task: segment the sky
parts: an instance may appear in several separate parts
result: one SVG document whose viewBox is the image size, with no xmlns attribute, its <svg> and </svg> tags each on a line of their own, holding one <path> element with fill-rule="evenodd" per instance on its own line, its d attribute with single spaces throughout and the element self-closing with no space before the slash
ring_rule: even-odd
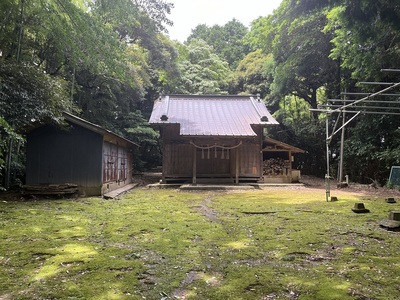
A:
<svg viewBox="0 0 400 300">
<path fill-rule="evenodd" d="M 282 0 L 168 0 L 167 2 L 173 3 L 174 7 L 169 17 L 174 23 L 174 27 L 168 27 L 169 35 L 171 39 L 184 42 L 191 33 L 191 30 L 200 24 L 205 24 L 209 26 L 217 25 L 224 25 L 234 18 L 241 22 L 245 26 L 249 27 L 251 22 L 261 16 L 266 16 L 272 13 L 274 9 L 278 8 Z"/>
</svg>

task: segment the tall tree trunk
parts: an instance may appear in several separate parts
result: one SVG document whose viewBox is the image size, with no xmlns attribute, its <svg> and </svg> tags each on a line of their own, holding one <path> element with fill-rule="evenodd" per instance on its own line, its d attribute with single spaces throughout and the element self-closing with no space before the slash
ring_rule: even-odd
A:
<svg viewBox="0 0 400 300">
<path fill-rule="evenodd" d="M 24 24 L 24 4 L 25 0 L 20 0 L 20 6 L 21 6 L 20 10 L 19 23 L 17 24 L 18 28 L 17 47 L 16 59 L 17 65 L 20 61 L 21 57 L 21 52 L 23 36 Z"/>
</svg>

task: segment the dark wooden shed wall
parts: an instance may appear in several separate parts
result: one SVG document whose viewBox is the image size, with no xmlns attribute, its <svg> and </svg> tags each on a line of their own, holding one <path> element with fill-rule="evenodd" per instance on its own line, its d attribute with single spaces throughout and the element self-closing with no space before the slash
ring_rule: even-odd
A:
<svg viewBox="0 0 400 300">
<path fill-rule="evenodd" d="M 73 183 L 78 185 L 88 195 L 100 195 L 102 186 L 102 153 L 103 137 L 99 134 L 79 126 L 75 125 L 71 126 L 67 129 L 60 129 L 49 125 L 45 125 L 31 131 L 28 135 L 26 181 L 27 185 L 38 184 L 50 184 Z"/>
</svg>

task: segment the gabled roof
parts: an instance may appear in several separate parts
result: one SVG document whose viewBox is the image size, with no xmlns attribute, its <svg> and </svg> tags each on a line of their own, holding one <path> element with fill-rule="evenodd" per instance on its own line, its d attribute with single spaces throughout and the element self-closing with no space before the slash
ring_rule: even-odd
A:
<svg viewBox="0 0 400 300">
<path fill-rule="evenodd" d="M 279 123 L 271 115 L 262 101 L 251 96 L 231 96 L 209 95 L 170 95 L 161 97 L 154 104 L 153 111 L 150 118 L 149 123 L 155 125 L 180 124 L 180 135 L 185 136 L 256 136 L 256 134 L 250 125 L 260 125 L 265 126 Z"/>
<path fill-rule="evenodd" d="M 305 151 L 301 149 L 290 145 L 271 138 L 265 138 L 264 141 L 264 149 L 263 147 L 262 151 L 290 151 L 294 153 L 305 153 Z"/>
</svg>

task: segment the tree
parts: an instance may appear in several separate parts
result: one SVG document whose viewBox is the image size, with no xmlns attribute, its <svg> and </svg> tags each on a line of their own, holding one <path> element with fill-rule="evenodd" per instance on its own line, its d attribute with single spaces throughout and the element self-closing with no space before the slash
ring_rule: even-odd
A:
<svg viewBox="0 0 400 300">
<path fill-rule="evenodd" d="M 234 19 L 222 26 L 216 25 L 209 27 L 205 24 L 201 24 L 194 28 L 190 36 L 188 37 L 187 42 L 188 44 L 193 39 L 202 39 L 209 45 L 213 47 L 215 53 L 228 62 L 231 70 L 235 70 L 239 63 L 250 51 L 248 45 L 244 44 L 243 41 L 244 36 L 248 33 L 248 29 L 242 23 L 235 19 Z"/>
<path fill-rule="evenodd" d="M 146 165 L 145 160 L 153 160 L 153 163 L 159 164 L 159 158 L 148 154 L 144 149 L 151 148 L 157 141 L 157 135 L 155 131 L 147 126 L 147 122 L 142 121 L 150 116 L 153 101 L 161 90 L 171 91 L 179 75 L 177 65 L 177 53 L 172 42 L 161 33 L 164 29 L 164 23 L 168 24 L 172 23 L 166 17 L 172 5 L 163 1 L 136 1 L 124 0 L 112 1 L 102 0 L 93 6 L 92 14 L 104 24 L 117 33 L 119 39 L 124 45 L 124 63 L 129 69 L 128 77 L 121 80 L 106 77 L 101 74 L 91 74 L 83 73 L 79 80 L 84 88 L 77 97 L 83 108 L 83 113 L 86 118 L 113 130 L 136 141 L 137 137 L 141 137 L 141 143 L 140 154 L 144 156 L 136 161 L 136 167 L 142 167 Z M 137 132 L 137 136 L 132 135 Z"/>
<path fill-rule="evenodd" d="M 147 170 L 154 167 L 161 165 L 162 163 L 161 151 L 159 141 L 159 133 L 149 126 L 148 122 L 148 118 L 143 117 L 142 111 L 138 110 L 136 112 L 132 112 L 128 115 L 124 116 L 120 121 L 121 127 L 123 127 L 127 137 L 132 141 L 141 145 L 137 152 L 141 155 L 137 155 L 134 157 L 136 170 Z"/>
<path fill-rule="evenodd" d="M 192 39 L 183 52 L 178 63 L 181 75 L 180 90 L 177 92 L 192 94 L 216 94 L 227 93 L 227 81 L 231 72 L 228 66 L 228 63 L 219 57 L 205 41 L 198 39 Z"/>
<path fill-rule="evenodd" d="M 13 1 L 5 0 L 0 3 L 0 38 L 1 96 L 0 103 L 5 104 L 0 110 L 0 132 L 2 139 L 0 147 L 0 170 L 5 168 L 4 154 L 11 151 L 3 140 L 4 135 L 11 137 L 32 120 L 39 122 L 51 120 L 58 121 L 62 111 L 72 109 L 74 103 L 81 111 L 83 117 L 124 135 L 128 135 L 123 120 L 132 113 L 140 111 L 145 96 L 150 91 L 158 89 L 156 85 L 165 86 L 177 70 L 175 62 L 176 54 L 172 46 L 161 33 L 165 29 L 164 24 L 170 24 L 167 15 L 173 5 L 162 0 L 129 1 L 125 0 L 114 1 L 54 0 Z"/>
<path fill-rule="evenodd" d="M 74 97 L 81 108 L 83 117 L 124 136 L 141 145 L 135 156 L 135 169 L 140 170 L 144 168 L 159 165 L 160 159 L 157 146 L 158 136 L 154 130 L 147 125 L 147 120 L 151 112 L 153 100 L 162 89 L 170 90 L 178 73 L 176 61 L 177 54 L 172 43 L 162 33 L 164 22 L 169 23 L 166 17 L 171 5 L 160 1 L 136 1 L 124 0 L 112 1 L 102 0 L 93 4 L 91 8 L 91 15 L 99 22 L 116 33 L 121 45 L 122 53 L 117 60 L 126 67 L 125 72 L 123 69 L 116 74 L 106 72 L 98 73 L 93 73 L 84 68 L 76 70 L 75 79 L 78 87 Z M 114 67 L 111 71 L 118 71 Z"/>
<path fill-rule="evenodd" d="M 400 121 L 398 117 L 375 115 L 367 115 L 357 120 L 356 124 L 349 128 L 346 141 L 345 154 L 345 170 L 352 180 L 365 183 L 371 183 L 371 180 L 380 182 L 380 184 L 386 184 L 390 173 L 391 166 L 399 164 L 400 160 L 399 154 L 400 142 Z"/>
<path fill-rule="evenodd" d="M 353 1 L 349 0 L 284 0 L 278 9 L 271 15 L 253 21 L 251 30 L 244 40 L 255 50 L 260 49 L 266 54 L 272 54 L 276 68 L 272 75 L 274 79 L 270 87 L 271 93 L 266 99 L 269 106 L 275 112 L 275 116 L 281 124 L 280 128 L 273 129 L 270 133 L 313 154 L 314 158 L 321 157 L 306 164 L 314 174 L 320 174 L 323 170 L 324 142 L 324 124 L 318 115 L 310 115 L 309 108 L 316 108 L 318 103 L 323 103 L 326 98 L 336 98 L 341 91 L 356 92 L 372 92 L 380 90 L 382 86 L 363 88 L 357 88 L 356 81 L 375 81 L 400 82 L 400 74 L 379 72 L 383 68 L 399 68 L 395 64 L 399 56 L 400 26 L 398 22 L 400 15 L 400 8 L 396 2 L 385 0 L 374 1 L 362 0 Z M 400 142 L 398 134 L 398 116 L 359 116 L 347 126 L 346 151 L 345 164 L 352 179 L 364 182 L 370 182 L 370 178 L 384 182 L 387 177 L 391 165 L 400 163 L 398 152 Z M 331 145 L 333 152 L 338 146 L 334 139 Z"/>
<path fill-rule="evenodd" d="M 322 176 L 326 173 L 325 154 L 325 130 L 320 119 L 314 117 L 309 110 L 309 105 L 304 99 L 291 95 L 287 95 L 279 103 L 279 107 L 273 116 L 279 121 L 280 125 L 269 129 L 268 134 L 272 137 L 305 150 L 309 154 L 302 155 L 302 163 L 297 167 L 301 168 L 303 174 L 308 174 L 316 176 Z"/>
<path fill-rule="evenodd" d="M 324 130 L 317 114 L 310 114 L 309 108 L 317 108 L 318 102 L 328 96 L 337 94 L 340 81 L 338 63 L 329 57 L 332 48 L 330 32 L 322 32 L 327 22 L 325 10 L 330 3 L 329 1 L 304 1 L 284 0 L 278 9 L 272 15 L 254 20 L 250 32 L 244 40 L 254 49 L 261 49 L 265 55 L 272 55 L 273 61 L 269 62 L 271 72 L 269 76 L 273 81 L 269 87 L 271 92 L 265 99 L 269 108 L 273 111 L 281 126 L 270 130 L 269 134 L 280 140 L 282 140 L 315 154 L 311 157 L 306 156 L 305 172 L 320 175 L 324 173 Z"/>
<path fill-rule="evenodd" d="M 325 30 L 333 33 L 333 37 L 332 42 L 334 46 L 331 53 L 333 59 L 340 59 L 342 68 L 350 70 L 353 79 L 362 80 L 382 80 L 384 75 L 379 71 L 383 68 L 396 68 L 399 66 L 393 65 L 398 58 L 400 54 L 399 46 L 400 42 L 400 26 L 398 21 L 400 17 L 400 7 L 392 1 L 385 0 L 373 1 L 358 0 L 354 1 L 343 0 L 340 4 L 332 8 L 328 14 L 328 23 Z"/>
<path fill-rule="evenodd" d="M 384 68 L 399 68 L 396 64 L 400 55 L 399 47 L 400 43 L 400 27 L 398 21 L 400 14 L 400 8 L 397 3 L 391 1 L 383 0 L 373 2 L 360 0 L 356 1 L 343 0 L 329 10 L 327 24 L 324 31 L 332 33 L 333 48 L 329 57 L 341 62 L 341 69 L 350 74 L 342 80 L 347 91 L 364 92 L 372 92 L 380 90 L 382 86 L 371 88 L 371 86 L 357 88 L 353 83 L 357 81 L 377 81 L 400 82 L 400 74 L 390 72 L 386 73 L 379 71 Z M 345 168 L 353 180 L 370 183 L 372 179 L 384 184 L 388 178 L 391 166 L 400 163 L 398 152 L 400 141 L 398 133 L 398 116 L 367 115 L 360 117 L 349 125 L 345 151 Z"/>
<path fill-rule="evenodd" d="M 321 32 L 327 22 L 325 17 L 320 11 L 313 14 L 300 17 L 294 20 L 289 24 L 285 24 L 281 27 L 280 36 L 277 40 L 274 51 L 274 55 L 277 65 L 274 84 L 275 93 L 282 95 L 286 95 L 290 93 L 303 99 L 313 108 L 317 108 L 317 90 L 324 86 L 333 86 L 333 91 L 328 91 L 328 94 L 332 94 L 336 91 L 335 84 L 337 85 L 339 81 L 337 77 L 338 72 L 337 63 L 329 58 L 329 54 L 331 50 L 330 36 Z"/>
<path fill-rule="evenodd" d="M 259 49 L 248 54 L 239 64 L 237 68 L 232 75 L 230 79 L 230 85 L 229 94 L 236 94 L 241 93 L 254 95 L 259 94 L 263 97 L 267 96 L 270 92 L 270 86 L 273 80 L 273 72 L 275 65 L 272 55 L 264 53 Z"/>
<path fill-rule="evenodd" d="M 22 158 L 16 158 L 20 154 L 17 150 L 24 140 L 22 135 L 23 131 L 28 129 L 37 123 L 45 121 L 62 122 L 61 110 L 72 110 L 72 104 L 68 95 L 64 80 L 54 78 L 47 74 L 31 66 L 25 66 L 14 63 L 0 63 L 0 182 L 4 181 L 4 185 L 7 189 L 11 185 L 10 176 L 14 177 L 17 172 L 23 174 Z M 12 159 L 12 156 L 17 159 Z"/>
<path fill-rule="evenodd" d="M 169 25 L 173 25 L 172 21 L 168 19 L 168 14 L 170 14 L 171 10 L 174 6 L 173 4 L 164 0 L 133 0 L 136 7 L 139 7 L 146 17 L 149 17 L 154 23 L 158 31 L 167 31 L 164 24 Z"/>
</svg>

